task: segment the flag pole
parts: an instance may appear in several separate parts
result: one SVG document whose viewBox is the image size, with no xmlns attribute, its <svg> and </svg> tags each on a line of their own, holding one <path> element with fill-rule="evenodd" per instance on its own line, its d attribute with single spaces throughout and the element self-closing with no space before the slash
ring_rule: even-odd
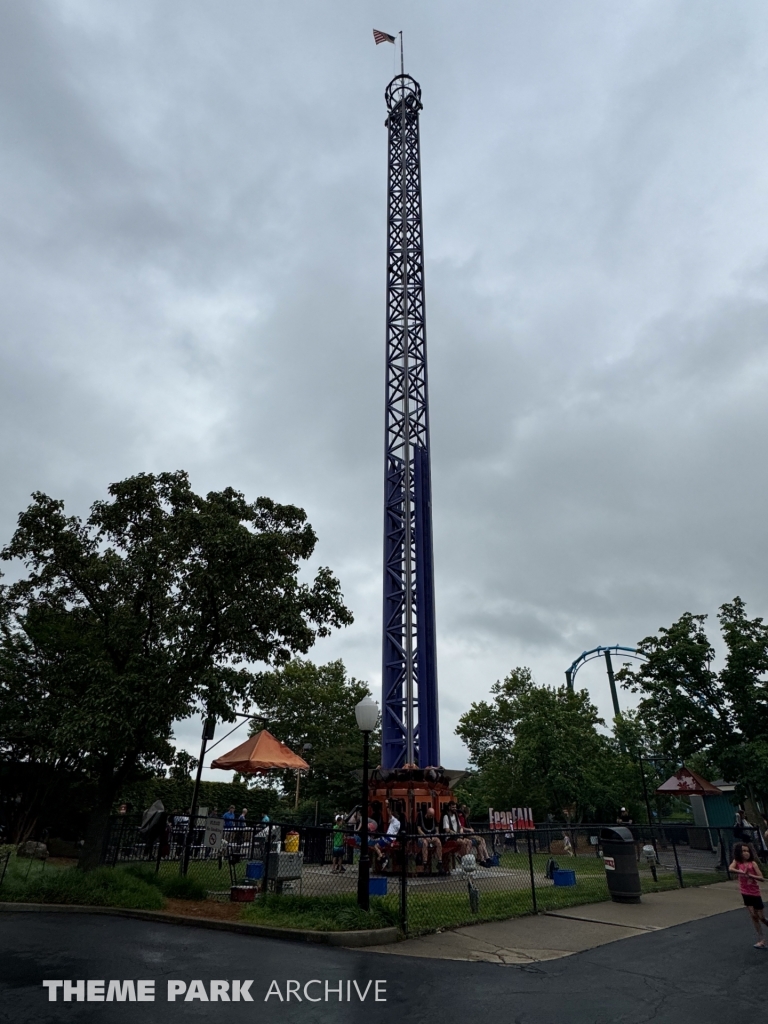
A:
<svg viewBox="0 0 768 1024">
<path fill-rule="evenodd" d="M 404 69 L 403 46 L 403 33 L 400 29 L 399 36 L 400 34 L 401 52 L 401 75 L 404 75 Z"/>
</svg>

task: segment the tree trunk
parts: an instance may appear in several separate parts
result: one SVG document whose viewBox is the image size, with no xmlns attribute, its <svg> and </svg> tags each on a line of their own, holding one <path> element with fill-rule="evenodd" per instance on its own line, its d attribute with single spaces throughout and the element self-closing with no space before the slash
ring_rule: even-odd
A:
<svg viewBox="0 0 768 1024">
<path fill-rule="evenodd" d="M 79 859 L 78 868 L 84 871 L 89 871 L 98 867 L 101 862 L 109 824 L 109 820 L 119 781 L 112 771 L 108 771 L 103 774 L 99 781 L 97 799 L 88 821 L 84 846 Z"/>
</svg>

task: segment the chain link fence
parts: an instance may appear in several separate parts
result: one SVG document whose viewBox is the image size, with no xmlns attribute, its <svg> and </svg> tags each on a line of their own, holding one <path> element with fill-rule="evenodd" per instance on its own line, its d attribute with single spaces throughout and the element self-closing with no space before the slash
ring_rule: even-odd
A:
<svg viewBox="0 0 768 1024">
<path fill-rule="evenodd" d="M 422 836 L 403 829 L 397 839 L 376 834 L 370 836 L 370 899 L 398 922 L 402 933 L 413 935 L 482 921 L 495 920 L 609 899 L 600 835 L 603 825 L 571 826 L 543 824 L 515 832 L 478 828 L 460 835 Z M 249 826 L 237 821 L 217 832 L 209 819 L 172 818 L 160 821 L 152 834 L 126 818 L 113 820 L 104 847 L 103 864 L 114 867 L 144 863 L 145 869 L 165 874 L 186 875 L 209 899 L 255 901 L 271 894 L 288 901 L 294 896 L 355 907 L 358 889 L 359 837 L 351 830 L 273 823 Z M 727 878 L 734 842 L 733 829 L 690 827 L 685 825 L 631 826 L 643 892 L 712 883 Z"/>
</svg>

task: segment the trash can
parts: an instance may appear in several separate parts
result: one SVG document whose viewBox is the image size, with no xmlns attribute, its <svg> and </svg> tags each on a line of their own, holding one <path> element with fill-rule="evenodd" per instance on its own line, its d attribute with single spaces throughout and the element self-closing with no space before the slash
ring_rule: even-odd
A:
<svg viewBox="0 0 768 1024">
<path fill-rule="evenodd" d="M 641 888 L 639 870 L 635 850 L 635 842 L 630 830 L 622 826 L 602 828 L 600 835 L 600 844 L 602 848 L 608 888 L 612 901 L 622 903 L 639 903 L 641 899 Z"/>
<path fill-rule="evenodd" d="M 264 866 L 262 861 L 253 861 L 246 864 L 246 879 L 249 881 L 254 881 L 261 880 L 263 877 Z"/>
</svg>

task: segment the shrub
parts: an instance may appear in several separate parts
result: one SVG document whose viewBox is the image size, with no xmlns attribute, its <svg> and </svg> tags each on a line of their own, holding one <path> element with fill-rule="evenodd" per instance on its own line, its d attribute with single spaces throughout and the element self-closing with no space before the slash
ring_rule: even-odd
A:
<svg viewBox="0 0 768 1024">
<path fill-rule="evenodd" d="M 370 912 L 360 911 L 354 896 L 307 897 L 283 895 L 269 895 L 245 906 L 242 919 L 253 923 L 268 924 L 280 927 L 335 931 L 368 929 L 392 926 L 398 923 L 397 903 L 391 897 L 371 899 Z"/>
<path fill-rule="evenodd" d="M 148 884 L 142 879 L 124 872 L 108 868 L 102 868 L 86 873 L 79 871 L 76 867 L 54 872 L 34 872 L 26 879 L 16 872 L 7 876 L 2 889 L 3 898 L 9 901 L 98 906 L 115 906 L 139 909 L 161 909 L 163 905 L 162 895 L 158 888 Z"/>
<path fill-rule="evenodd" d="M 191 876 L 182 876 L 176 873 L 157 873 L 150 867 L 143 865 L 131 865 L 121 870 L 126 874 L 138 879 L 147 884 L 156 887 L 164 896 L 171 898 L 193 900 L 200 900 L 205 899 L 207 891 L 205 886 Z"/>
<path fill-rule="evenodd" d="M 178 875 L 170 875 L 168 876 L 158 876 L 157 884 L 163 895 L 169 898 L 192 900 L 200 900 L 205 899 L 207 892 L 206 888 L 198 881 L 191 877 Z"/>
</svg>

